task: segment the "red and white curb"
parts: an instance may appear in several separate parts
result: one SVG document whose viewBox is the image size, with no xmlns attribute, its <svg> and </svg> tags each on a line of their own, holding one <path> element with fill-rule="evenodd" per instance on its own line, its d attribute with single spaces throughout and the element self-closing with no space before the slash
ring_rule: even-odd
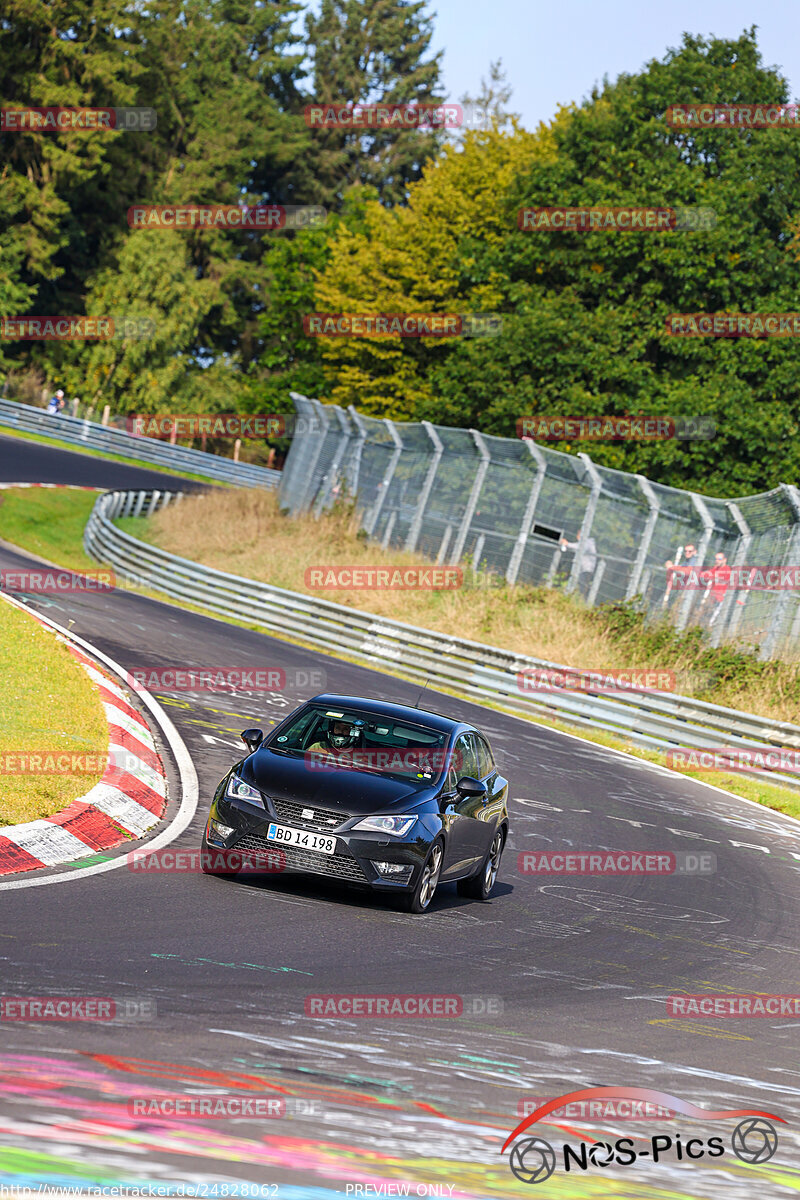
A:
<svg viewBox="0 0 800 1200">
<path fill-rule="evenodd" d="M 167 777 L 149 728 L 113 677 L 87 654 L 91 653 L 125 678 L 124 669 L 81 639 L 21 603 L 3 597 L 58 632 L 99 689 L 109 728 L 109 765 L 98 784 L 59 813 L 33 822 L 0 828 L 0 876 L 23 873 L 73 862 L 145 836 L 162 822 L 167 802 Z M 175 756 L 181 778 L 182 802 L 175 817 L 147 847 L 155 849 L 171 843 L 189 824 L 197 808 L 198 791 L 196 774 L 188 752 L 169 718 L 152 696 L 144 691 L 140 693 L 143 703 L 151 710 Z M 125 864 L 125 856 L 50 877 L 0 883 L 0 890 L 61 881 L 111 869 Z"/>
</svg>

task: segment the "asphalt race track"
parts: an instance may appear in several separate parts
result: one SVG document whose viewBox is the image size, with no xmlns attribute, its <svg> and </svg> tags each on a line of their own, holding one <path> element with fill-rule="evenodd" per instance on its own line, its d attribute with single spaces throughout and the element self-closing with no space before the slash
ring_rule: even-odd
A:
<svg viewBox="0 0 800 1200">
<path fill-rule="evenodd" d="M 251 1182 L 284 1199 L 380 1194 L 386 1183 L 410 1182 L 410 1196 L 788 1197 L 800 1187 L 798 1019 L 672 1019 L 664 1003 L 670 993 L 800 993 L 800 837 L 790 820 L 578 739 L 429 692 L 428 706 L 462 714 L 486 729 L 512 787 L 512 834 L 491 903 L 462 901 L 453 885 L 440 888 L 430 914 L 406 917 L 384 901 L 311 879 L 270 877 L 231 882 L 194 873 L 146 873 L 120 868 L 35 887 L 0 887 L 0 956 L 3 994 L 109 996 L 155 1001 L 156 1019 L 100 1023 L 2 1023 L 0 1048 L 0 1183 Z M 535 1191 L 514 1178 L 499 1147 L 518 1122 L 518 1101 L 595 1085 L 654 1088 L 710 1109 L 763 1109 L 783 1117 L 776 1156 L 763 1165 L 742 1163 L 729 1149 L 734 1121 L 659 1120 L 535 1126 L 530 1132 L 557 1142 L 633 1137 L 641 1149 L 655 1133 L 724 1137 L 725 1157 L 651 1161 L 557 1174 Z M 415 702 L 418 686 L 126 592 L 30 597 L 31 606 L 83 636 L 128 669 L 213 666 L 325 671 L 325 689 Z M 243 750 L 237 733 L 247 725 L 269 726 L 320 686 L 280 694 L 157 694 L 189 748 L 200 782 L 199 812 L 176 846 L 198 847 L 212 788 Z M 530 850 L 712 851 L 717 873 L 703 877 L 540 877 L 519 873 L 517 855 Z M 426 1020 L 321 1019 L 305 1015 L 304 998 L 311 993 L 432 993 L 477 998 L 468 1017 Z M 173 1120 L 130 1116 L 130 1097 L 263 1091 L 286 1099 L 286 1116 L 273 1120 Z M 23 479 L 46 469 L 46 481 L 140 486 L 141 471 L 40 447 L 2 439 L 0 477 Z M 0 543 L 0 569 L 29 565 L 31 560 Z"/>
<path fill-rule="evenodd" d="M 136 489 L 164 488 L 170 485 L 185 490 L 214 485 L 213 481 L 203 484 L 142 467 L 65 450 L 42 443 L 28 442 L 16 437 L 3 436 L 0 432 L 0 482 L 41 482 L 77 486 L 93 486 L 109 489 L 125 488 Z"/>
</svg>

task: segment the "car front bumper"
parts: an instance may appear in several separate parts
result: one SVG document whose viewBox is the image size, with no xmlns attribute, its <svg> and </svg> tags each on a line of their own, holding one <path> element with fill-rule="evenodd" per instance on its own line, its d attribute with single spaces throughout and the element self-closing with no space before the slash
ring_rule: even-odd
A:
<svg viewBox="0 0 800 1200">
<path fill-rule="evenodd" d="M 404 891 L 414 886 L 436 832 L 428 827 L 429 819 L 421 816 L 412 828 L 413 840 L 364 831 L 342 830 L 323 834 L 337 839 L 335 852 L 330 854 L 304 847 L 289 845 L 267 838 L 270 823 L 286 825 L 311 833 L 320 834 L 320 830 L 259 810 L 253 805 L 229 799 L 220 788 L 211 807 L 210 818 L 232 828 L 234 832 L 222 841 L 208 840 L 210 849 L 240 854 L 267 855 L 282 865 L 265 869 L 274 874 L 293 873 L 317 875 L 380 891 Z M 402 868 L 402 874 L 385 871 L 379 864 L 389 864 Z"/>
</svg>

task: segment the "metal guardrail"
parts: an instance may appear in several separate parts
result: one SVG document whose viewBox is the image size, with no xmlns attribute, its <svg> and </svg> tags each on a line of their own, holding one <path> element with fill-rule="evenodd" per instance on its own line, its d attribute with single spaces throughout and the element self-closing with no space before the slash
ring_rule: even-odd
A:
<svg viewBox="0 0 800 1200">
<path fill-rule="evenodd" d="M 117 528 L 113 521 L 122 516 L 149 515 L 184 494 L 158 491 L 107 492 L 96 501 L 84 534 L 84 547 L 93 558 L 110 563 L 121 578 L 208 610 L 280 634 L 383 667 L 478 700 L 490 700 L 523 713 L 555 716 L 571 724 L 605 730 L 648 749 L 772 746 L 800 750 L 800 727 L 672 693 L 578 694 L 568 691 L 520 692 L 516 676 L 528 667 L 570 672 L 574 668 L 382 618 L 366 612 L 210 568 L 148 545 Z M 758 774 L 797 787 L 798 778 L 770 772 Z"/>
<path fill-rule="evenodd" d="M 280 472 L 251 464 L 241 463 L 206 452 L 170 444 L 151 438 L 142 437 L 83 418 L 50 414 L 37 407 L 0 399 L 0 425 L 26 432 L 37 433 L 72 444 L 121 455 L 130 459 L 241 486 L 275 488 L 280 481 Z"/>
</svg>

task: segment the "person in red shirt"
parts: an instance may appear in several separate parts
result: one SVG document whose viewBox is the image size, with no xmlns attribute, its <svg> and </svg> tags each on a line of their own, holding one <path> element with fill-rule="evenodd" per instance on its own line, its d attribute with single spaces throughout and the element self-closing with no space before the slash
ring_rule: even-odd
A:
<svg viewBox="0 0 800 1200">
<path fill-rule="evenodd" d="M 700 606 L 702 612 L 710 601 L 712 605 L 709 623 L 709 627 L 713 625 L 719 613 L 730 583 L 731 568 L 724 553 L 719 552 L 715 554 L 715 560 L 713 568 L 702 570 L 700 574 L 700 580 L 707 585 Z"/>
</svg>

